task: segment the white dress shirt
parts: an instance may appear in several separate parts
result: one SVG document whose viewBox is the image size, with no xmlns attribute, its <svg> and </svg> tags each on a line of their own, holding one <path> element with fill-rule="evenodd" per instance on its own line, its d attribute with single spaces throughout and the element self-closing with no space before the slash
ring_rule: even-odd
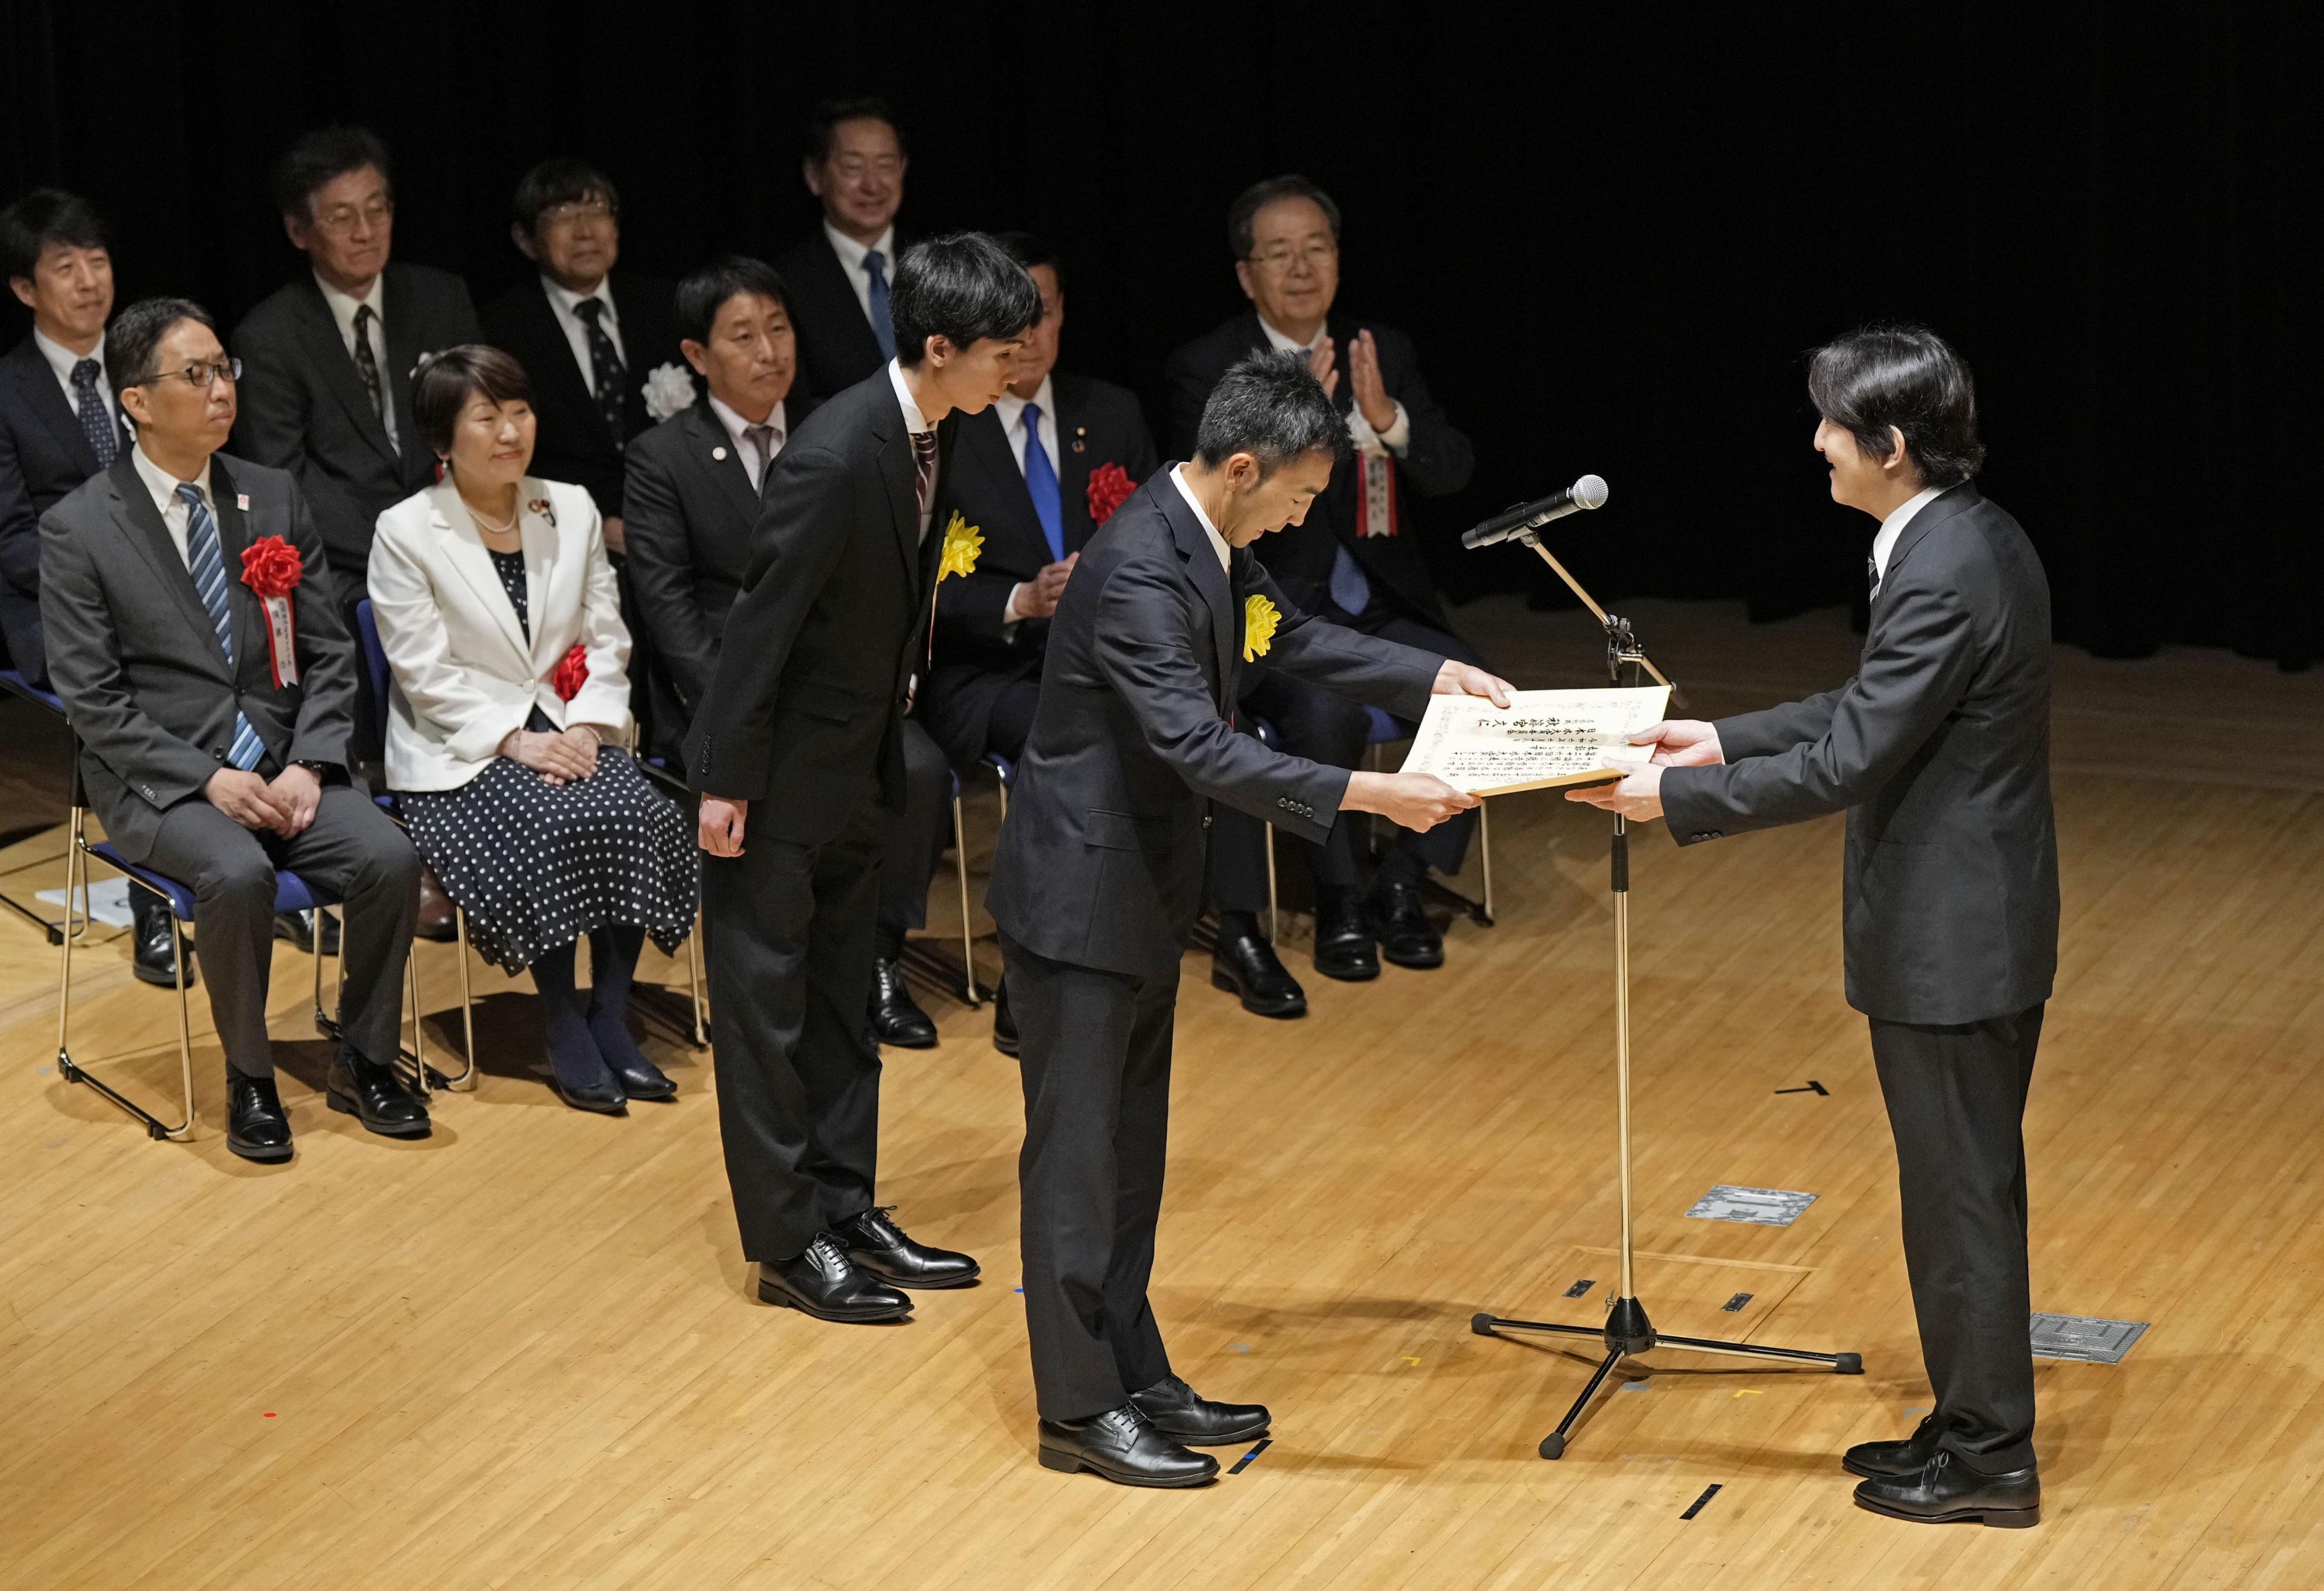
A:
<svg viewBox="0 0 2324 1591">
<path fill-rule="evenodd" d="M 1231 549 L 1209 517 L 1185 479 L 1184 464 L 1174 466 L 1171 475 L 1172 480 L 1193 511 L 1211 541 L 1223 570 L 1231 573 Z"/>
<path fill-rule="evenodd" d="M 762 487 L 762 464 L 770 462 L 787 442 L 788 432 L 785 401 L 777 401 L 764 422 L 772 430 L 771 448 L 765 460 L 761 461 L 756 444 L 746 436 L 753 424 L 713 393 L 708 400 L 709 408 L 727 432 L 755 491 Z"/>
<path fill-rule="evenodd" d="M 79 413 L 78 394 L 71 381 L 72 370 L 84 358 L 94 358 L 97 364 L 97 394 L 105 411 L 111 413 L 113 407 L 113 396 L 104 362 L 102 337 L 94 351 L 88 355 L 79 355 L 50 338 L 36 327 L 33 332 L 34 342 L 54 373 L 75 415 Z"/>
<path fill-rule="evenodd" d="M 1932 486 L 1924 488 L 1895 510 L 1883 520 L 1876 534 L 1871 555 L 1878 574 L 1874 588 L 1885 578 L 1886 564 L 1895 543 L 1903 532 L 1920 510 L 1947 488 Z"/>
<path fill-rule="evenodd" d="M 870 279 L 862 264 L 870 248 L 876 247 L 883 257 L 882 275 L 892 288 L 896 265 L 893 227 L 887 227 L 872 245 L 862 245 L 832 226 L 826 217 L 823 227 L 837 255 L 868 324 L 872 320 Z"/>
<path fill-rule="evenodd" d="M 1051 377 L 1046 374 L 1033 399 L 1019 398 L 1013 392 L 1004 391 L 995 404 L 1021 475 L 1025 471 L 1027 439 L 1022 425 L 1022 415 L 1028 402 L 1038 405 L 1041 413 L 1037 430 L 1038 442 L 1049 460 L 1053 476 L 1062 481 L 1062 464 L 1055 394 Z"/>
<path fill-rule="evenodd" d="M 206 458 L 199 477 L 189 483 L 183 483 L 152 460 L 139 445 L 130 449 L 134 468 L 149 491 L 171 536 L 180 559 L 190 567 L 189 542 L 190 508 L 176 493 L 181 483 L 194 485 L 216 518 L 216 505 L 210 488 L 210 465 Z"/>
<path fill-rule="evenodd" d="M 926 420 L 902 375 L 899 361 L 891 358 L 886 366 L 908 430 L 914 434 L 933 433 L 934 426 Z M 928 502 L 921 505 L 918 522 L 918 536 L 924 541 L 930 525 L 934 505 L 932 494 Z M 914 476 L 916 491 L 918 479 L 918 456 L 916 450 L 914 458 Z"/>
<path fill-rule="evenodd" d="M 1349 427 L 1352 442 L 1360 451 L 1388 450 L 1401 458 L 1409 444 L 1409 417 L 1400 401 L 1392 399 L 1396 418 L 1385 432 L 1376 431 L 1364 416 L 1360 404 L 1351 404 L 1349 415 Z M 1328 335 L 1328 327 L 1321 327 L 1307 343 L 1298 343 L 1271 325 L 1261 316 L 1259 322 L 1271 347 L 1284 351 L 1297 351 L 1312 355 Z M 1345 384 L 1353 384 L 1348 348 L 1335 349 L 1335 367 Z"/>
<path fill-rule="evenodd" d="M 317 275 L 315 281 L 333 315 L 343 343 L 351 360 L 355 357 L 355 319 L 358 307 L 367 303 L 373 312 L 368 329 L 372 352 L 383 384 L 383 421 L 391 442 L 401 451 L 391 385 L 395 377 L 390 366 L 383 328 L 384 272 L 374 279 L 365 297 L 359 300 L 342 291 Z"/>
<path fill-rule="evenodd" d="M 585 382 L 593 397 L 596 396 L 596 375 L 588 343 L 587 324 L 577 313 L 577 305 L 585 300 L 593 300 L 604 305 L 598 321 L 627 367 L 628 358 L 620 331 L 619 316 L 610 289 L 610 276 L 601 279 L 595 290 L 586 294 L 575 293 L 544 274 L 540 280 L 554 314 L 577 362 Z"/>
</svg>

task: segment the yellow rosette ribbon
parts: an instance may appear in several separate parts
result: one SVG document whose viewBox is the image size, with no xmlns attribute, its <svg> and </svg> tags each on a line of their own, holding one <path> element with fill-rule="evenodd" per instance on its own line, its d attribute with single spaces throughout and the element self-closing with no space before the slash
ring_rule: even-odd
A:
<svg viewBox="0 0 2324 1591">
<path fill-rule="evenodd" d="M 1265 596 L 1252 594 L 1246 600 L 1246 633 L 1242 658 L 1248 662 L 1266 654 L 1269 649 L 1272 636 L 1279 623 L 1280 613 Z"/>
<path fill-rule="evenodd" d="M 966 523 L 961 513 L 955 509 L 945 527 L 936 582 L 949 576 L 965 577 L 973 572 L 984 541 L 979 527 Z"/>
</svg>

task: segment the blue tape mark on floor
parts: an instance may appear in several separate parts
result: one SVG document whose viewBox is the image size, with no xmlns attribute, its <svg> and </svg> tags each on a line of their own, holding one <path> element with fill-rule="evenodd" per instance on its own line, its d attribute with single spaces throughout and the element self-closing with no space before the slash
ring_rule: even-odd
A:
<svg viewBox="0 0 2324 1591">
<path fill-rule="evenodd" d="M 1702 1509 L 1722 1488 L 1721 1484 L 1711 1484 L 1680 1516 L 1683 1521 L 1693 1519 Z"/>
<path fill-rule="evenodd" d="M 1239 1474 L 1255 1461 L 1264 1450 L 1271 1445 L 1271 1438 L 1259 1440 L 1255 1447 L 1239 1459 L 1227 1472 L 1230 1475 Z"/>
</svg>

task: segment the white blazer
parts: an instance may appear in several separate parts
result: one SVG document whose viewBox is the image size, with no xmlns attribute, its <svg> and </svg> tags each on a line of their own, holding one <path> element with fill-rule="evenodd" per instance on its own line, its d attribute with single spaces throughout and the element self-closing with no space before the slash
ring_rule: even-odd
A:
<svg viewBox="0 0 2324 1591">
<path fill-rule="evenodd" d="M 378 518 L 367 586 L 392 678 L 384 750 L 388 787 L 403 791 L 461 788 L 489 766 L 508 733 L 523 727 L 536 705 L 559 727 L 576 722 L 605 726 L 622 745 L 633 739 L 626 664 L 632 644 L 620 613 L 616 579 L 604 548 L 600 516 L 585 487 L 526 476 L 517 492 L 530 630 L 530 645 L 470 513 L 448 479 L 391 506 Z M 588 680 L 570 703 L 559 698 L 551 680 L 560 662 L 576 643 L 586 652 Z"/>
</svg>

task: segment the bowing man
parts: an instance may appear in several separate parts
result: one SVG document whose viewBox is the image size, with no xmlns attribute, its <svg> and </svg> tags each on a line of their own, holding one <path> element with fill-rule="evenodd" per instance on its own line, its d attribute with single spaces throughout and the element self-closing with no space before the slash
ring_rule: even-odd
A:
<svg viewBox="0 0 2324 1591">
<path fill-rule="evenodd" d="M 914 245 L 895 273 L 896 358 L 817 409 L 776 458 L 742 588 L 687 744 L 698 809 L 722 1135 L 745 1257 L 758 1263 L 760 1298 L 834 1321 L 899 1319 L 911 1307 L 896 1287 L 952 1287 L 974 1279 L 973 1258 L 914 1243 L 875 1201 L 880 1058 L 862 1019 L 872 985 L 881 856 L 905 794 L 904 718 L 941 557 L 957 552 L 931 522 L 960 415 L 983 411 L 1006 389 L 1016 352 L 1040 308 L 1031 279 L 991 237 L 967 232 Z"/>
<path fill-rule="evenodd" d="M 1478 694 L 1506 706 L 1508 686 L 1475 667 L 1310 616 L 1256 561 L 1252 543 L 1305 517 L 1348 448 L 1345 424 L 1300 353 L 1263 352 L 1233 365 L 1210 393 L 1193 458 L 1148 480 L 1090 541 L 1065 587 L 1047 638 L 1041 706 L 1020 764 L 989 893 L 1014 993 L 1028 1123 L 1020 1165 L 1024 1284 L 1044 1466 L 1143 1486 L 1199 1485 L 1217 1475 L 1216 1460 L 1190 1448 L 1247 1441 L 1269 1428 L 1266 1408 L 1206 1401 L 1173 1374 L 1148 1294 L 1164 1174 L 1174 1014 L 1181 959 L 1202 903 L 1209 810 L 1230 808 L 1319 840 L 1342 811 L 1373 811 L 1423 832 L 1476 802 L 1432 775 L 1351 772 L 1269 749 L 1232 724 L 1241 667 L 1261 657 L 1290 676 L 1418 718 L 1432 692 Z"/>
</svg>

